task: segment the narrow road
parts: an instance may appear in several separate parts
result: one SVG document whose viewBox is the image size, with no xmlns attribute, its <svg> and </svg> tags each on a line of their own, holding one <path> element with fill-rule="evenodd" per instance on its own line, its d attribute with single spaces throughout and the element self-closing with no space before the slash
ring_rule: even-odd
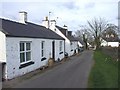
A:
<svg viewBox="0 0 120 90">
<path fill-rule="evenodd" d="M 91 68 L 93 64 L 94 63 L 92 59 L 93 53 L 94 52 L 90 50 L 88 51 L 84 51 L 81 55 L 70 57 L 70 60 L 59 65 L 55 67 L 54 68 L 47 71 L 46 72 L 36 76 L 36 77 L 21 83 L 15 86 L 14 88 L 87 88 L 87 85 L 89 73 Z"/>
</svg>

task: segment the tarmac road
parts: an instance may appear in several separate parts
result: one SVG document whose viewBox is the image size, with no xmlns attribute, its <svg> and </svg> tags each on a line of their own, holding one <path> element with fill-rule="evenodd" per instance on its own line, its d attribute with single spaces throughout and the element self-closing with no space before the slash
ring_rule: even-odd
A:
<svg viewBox="0 0 120 90">
<path fill-rule="evenodd" d="M 69 58 L 71 59 L 67 61 L 62 64 L 59 65 L 39 75 L 36 76 L 38 77 L 32 78 L 31 79 L 26 81 L 19 84 L 12 88 L 87 88 L 88 78 L 91 68 L 94 62 L 92 58 L 93 56 L 93 51 L 91 50 L 86 50 L 88 51 L 84 51 L 81 55 L 74 56 Z"/>
</svg>

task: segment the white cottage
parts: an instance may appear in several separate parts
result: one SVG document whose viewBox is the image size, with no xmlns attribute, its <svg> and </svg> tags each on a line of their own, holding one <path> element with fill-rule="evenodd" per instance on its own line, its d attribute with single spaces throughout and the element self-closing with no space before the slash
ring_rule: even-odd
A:
<svg viewBox="0 0 120 90">
<path fill-rule="evenodd" d="M 115 38 L 104 38 L 103 40 L 102 38 L 101 46 L 106 46 L 115 47 L 119 47 L 119 40 Z"/>
<path fill-rule="evenodd" d="M 0 19 L 0 22 L 2 22 L 2 26 L 0 26 L 0 62 L 4 63 L 2 65 L 3 74 L 2 74 L 4 79 L 11 79 L 15 77 L 20 76 L 34 70 L 39 68 L 47 64 L 49 58 L 53 58 L 55 61 L 62 60 L 60 59 L 64 58 L 64 40 L 62 37 L 55 33 L 51 30 L 39 25 L 37 25 L 33 23 L 27 22 L 27 13 L 25 12 L 20 12 L 20 17 L 21 15 L 20 22 L 15 22 L 10 20 Z"/>
<path fill-rule="evenodd" d="M 63 25 L 65 26 L 61 27 L 57 25 L 56 26 L 56 21 L 54 20 L 50 20 L 49 22 L 48 17 L 46 17 L 45 20 L 44 19 L 42 25 L 46 27 L 47 28 L 49 28 L 56 33 L 65 39 L 65 51 L 68 55 L 69 56 L 73 55 L 74 53 L 78 53 L 78 40 L 74 37 L 72 35 L 72 31 L 68 31 L 68 30 L 67 26 Z"/>
</svg>

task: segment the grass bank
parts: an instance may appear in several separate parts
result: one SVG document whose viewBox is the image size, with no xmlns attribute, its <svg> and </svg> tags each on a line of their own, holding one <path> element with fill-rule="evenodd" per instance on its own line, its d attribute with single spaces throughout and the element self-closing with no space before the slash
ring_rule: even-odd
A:
<svg viewBox="0 0 120 90">
<path fill-rule="evenodd" d="M 88 82 L 88 88 L 118 88 L 118 62 L 114 60 L 113 61 L 111 57 L 104 54 L 100 51 L 95 51 L 94 53 L 94 57 L 95 63 L 90 73 L 89 79 Z"/>
</svg>

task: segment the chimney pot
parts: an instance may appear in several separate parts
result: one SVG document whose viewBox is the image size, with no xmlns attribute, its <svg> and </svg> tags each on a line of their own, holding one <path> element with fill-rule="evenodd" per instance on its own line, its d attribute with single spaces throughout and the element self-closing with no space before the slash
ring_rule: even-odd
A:
<svg viewBox="0 0 120 90">
<path fill-rule="evenodd" d="M 44 20 L 47 21 L 48 21 L 48 17 L 46 16 Z"/>
</svg>

